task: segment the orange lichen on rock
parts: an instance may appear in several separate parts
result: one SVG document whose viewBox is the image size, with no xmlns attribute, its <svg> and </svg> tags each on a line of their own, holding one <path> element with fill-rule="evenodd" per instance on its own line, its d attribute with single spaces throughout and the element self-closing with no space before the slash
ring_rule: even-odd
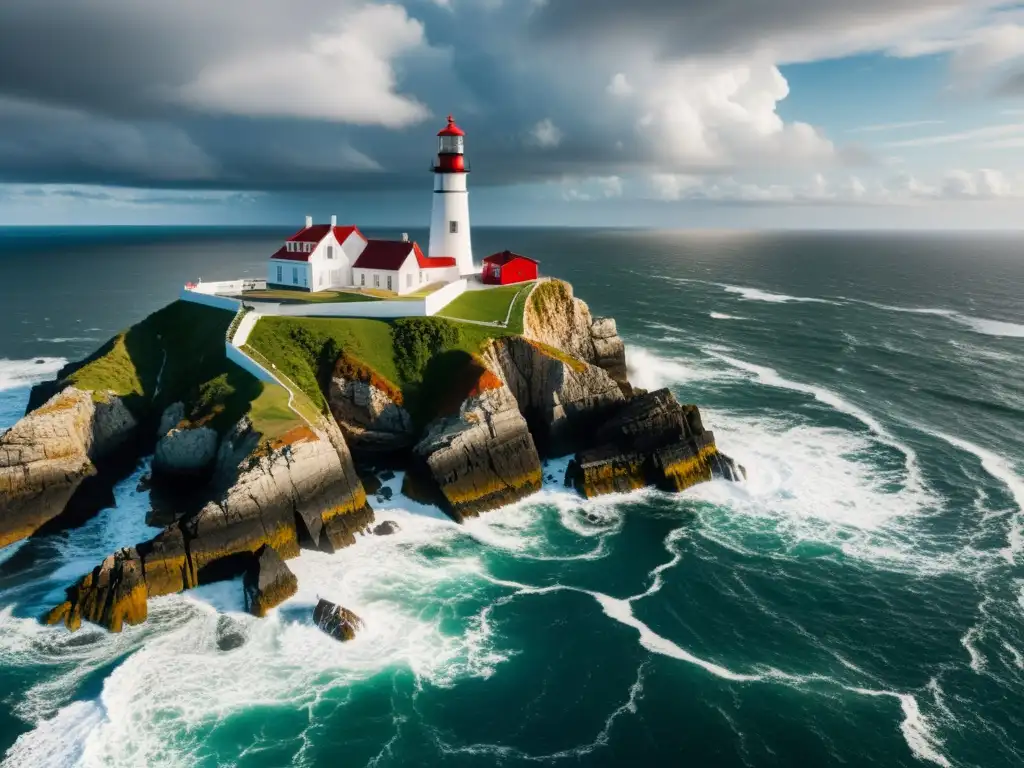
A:
<svg viewBox="0 0 1024 768">
<path fill-rule="evenodd" d="M 294 445 L 301 442 L 308 441 L 315 441 L 319 439 L 317 435 L 306 425 L 299 425 L 289 430 L 274 440 L 269 441 L 268 446 L 271 451 L 276 451 L 288 446 Z"/>
<path fill-rule="evenodd" d="M 372 368 L 357 358 L 347 353 L 343 353 L 335 363 L 334 376 L 342 379 L 367 383 L 384 393 L 393 402 L 400 407 L 404 404 L 403 394 L 400 388 L 382 376 Z"/>
</svg>

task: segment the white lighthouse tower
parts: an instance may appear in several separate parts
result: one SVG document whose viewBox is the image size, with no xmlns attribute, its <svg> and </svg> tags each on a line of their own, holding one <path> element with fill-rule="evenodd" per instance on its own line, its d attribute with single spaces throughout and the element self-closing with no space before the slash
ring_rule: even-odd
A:
<svg viewBox="0 0 1024 768">
<path fill-rule="evenodd" d="M 432 168 L 434 175 L 434 189 L 431 224 L 428 252 L 428 257 L 443 256 L 454 257 L 461 277 L 477 272 L 473 263 L 468 202 L 467 177 L 469 170 L 464 161 L 464 131 L 455 124 L 453 116 L 449 115 L 447 126 L 438 133 L 438 157 Z"/>
</svg>

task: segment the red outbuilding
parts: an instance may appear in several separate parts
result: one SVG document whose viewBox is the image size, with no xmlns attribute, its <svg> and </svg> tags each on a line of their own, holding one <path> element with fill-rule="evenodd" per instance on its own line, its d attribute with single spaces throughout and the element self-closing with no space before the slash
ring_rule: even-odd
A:
<svg viewBox="0 0 1024 768">
<path fill-rule="evenodd" d="M 483 259 L 482 280 L 485 284 L 502 285 L 534 280 L 538 279 L 538 261 L 506 250 L 489 256 Z"/>
</svg>

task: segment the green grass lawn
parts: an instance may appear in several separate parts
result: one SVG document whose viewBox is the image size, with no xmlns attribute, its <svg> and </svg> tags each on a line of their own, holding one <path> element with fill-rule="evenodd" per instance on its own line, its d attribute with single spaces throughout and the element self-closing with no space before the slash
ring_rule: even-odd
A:
<svg viewBox="0 0 1024 768">
<path fill-rule="evenodd" d="M 264 384 L 225 358 L 224 336 L 235 315 L 231 312 L 179 300 L 163 308 L 109 341 L 95 353 L 66 372 L 65 381 L 80 388 L 94 391 L 100 400 L 107 391 L 119 396 L 138 418 L 157 418 L 169 404 L 179 401 L 185 403 L 185 420 L 194 425 L 207 425 L 223 434 L 248 413 L 256 429 L 269 440 L 304 422 L 287 407 L 288 392 L 279 386 Z"/>
<path fill-rule="evenodd" d="M 263 289 L 243 292 L 238 298 L 245 300 L 264 301 L 273 301 L 283 303 L 346 303 L 355 302 L 378 301 L 381 297 L 353 291 L 325 291 L 311 292 L 281 289 Z"/>
<path fill-rule="evenodd" d="M 479 290 L 468 290 L 446 306 L 439 315 L 450 319 L 489 322 L 504 322 L 510 305 L 519 294 L 523 292 L 523 306 L 525 306 L 525 297 L 533 283 L 521 283 L 512 285 Z M 521 332 L 522 314 L 521 308 L 517 316 L 520 330 L 515 332 Z M 511 317 L 510 326 L 515 322 L 517 318 Z"/>
<path fill-rule="evenodd" d="M 402 392 L 405 406 L 419 422 L 433 416 L 433 404 L 443 397 L 445 384 L 472 359 L 489 339 L 508 335 L 507 330 L 456 322 L 440 318 L 419 318 L 394 321 L 357 318 L 307 318 L 266 316 L 259 320 L 247 343 L 298 385 L 320 411 L 327 411 L 327 404 L 323 394 L 338 358 L 342 353 L 364 365 Z M 437 347 L 412 354 L 406 347 L 396 348 L 395 335 L 402 337 L 410 322 L 416 327 L 444 326 L 446 340 Z M 431 385 L 424 389 L 425 380 Z M 404 329 L 398 324 L 407 323 Z"/>
</svg>

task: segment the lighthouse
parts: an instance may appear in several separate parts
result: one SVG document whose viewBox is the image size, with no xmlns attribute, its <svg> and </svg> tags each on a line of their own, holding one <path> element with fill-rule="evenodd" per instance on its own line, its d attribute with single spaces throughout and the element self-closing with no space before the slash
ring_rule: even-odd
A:
<svg viewBox="0 0 1024 768">
<path fill-rule="evenodd" d="M 464 131 L 456 125 L 453 117 L 449 114 L 447 126 L 438 133 L 438 154 L 432 169 L 434 176 L 433 201 L 428 253 L 429 257 L 454 257 L 461 277 L 477 272 L 473 264 L 468 201 L 467 178 L 469 171 L 464 158 Z"/>
</svg>

